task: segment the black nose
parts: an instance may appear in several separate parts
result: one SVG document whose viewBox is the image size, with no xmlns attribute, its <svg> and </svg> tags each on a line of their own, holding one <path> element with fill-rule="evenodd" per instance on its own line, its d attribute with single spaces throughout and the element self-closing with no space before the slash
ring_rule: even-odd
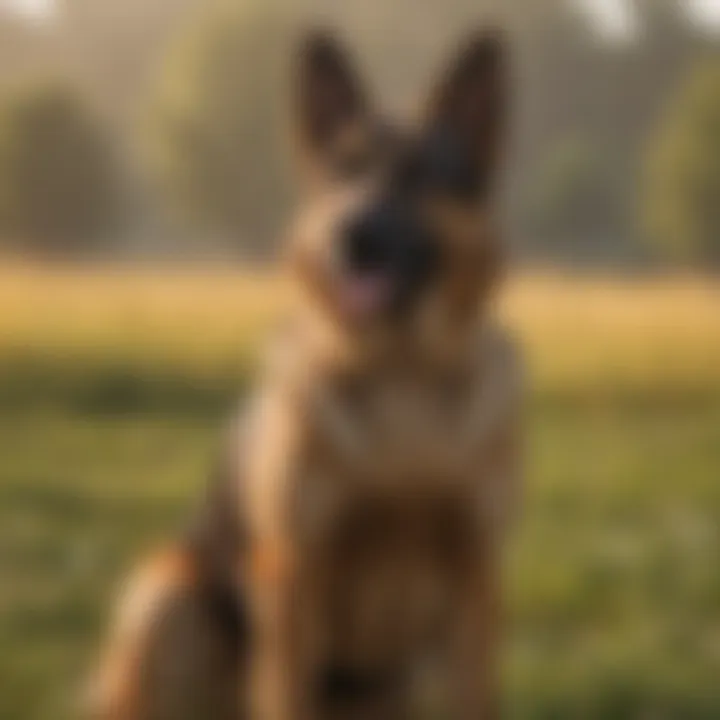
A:
<svg viewBox="0 0 720 720">
<path fill-rule="evenodd" d="M 367 211 L 351 221 L 348 225 L 344 234 L 342 247 L 344 264 L 348 270 L 361 273 L 366 273 L 386 270 L 392 263 L 394 235 L 396 230 L 389 211 L 384 208 L 379 208 Z"/>
<path fill-rule="evenodd" d="M 342 238 L 342 263 L 345 270 L 355 274 L 381 273 L 391 278 L 394 285 L 392 306 L 399 311 L 409 306 L 424 288 L 437 274 L 440 264 L 440 250 L 434 234 L 423 224 L 419 213 L 413 212 L 413 208 L 399 203 L 387 202 L 368 209 L 348 223 Z"/>
</svg>

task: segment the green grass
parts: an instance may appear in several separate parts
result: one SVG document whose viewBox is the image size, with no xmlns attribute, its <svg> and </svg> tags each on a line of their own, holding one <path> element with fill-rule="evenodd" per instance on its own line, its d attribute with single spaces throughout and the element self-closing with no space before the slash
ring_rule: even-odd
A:
<svg viewBox="0 0 720 720">
<path fill-rule="evenodd" d="M 515 545 L 511 587 L 514 621 L 508 695 L 521 718 L 720 718 L 720 695 L 716 682 L 720 659 L 720 489 L 717 482 L 720 465 L 720 410 L 716 403 L 666 404 L 658 397 L 652 407 L 618 403 L 598 409 L 579 401 L 560 410 L 537 408 L 532 415 L 529 483 L 525 516 Z"/>
<path fill-rule="evenodd" d="M 534 320 L 530 328 L 531 389 L 527 414 L 528 438 L 526 490 L 523 516 L 511 544 L 508 565 L 509 632 L 506 661 L 506 692 L 509 717 L 524 720 L 700 720 L 720 718 L 720 344 L 711 321 L 673 346 L 674 330 L 654 331 L 645 342 L 627 329 L 603 328 L 602 355 L 587 350 L 588 331 L 579 338 Z M 202 487 L 226 416 L 246 383 L 249 352 L 224 365 L 186 362 L 178 349 L 176 363 L 104 350 L 59 353 L 54 339 L 51 353 L 40 340 L 0 348 L 0 716 L 4 720 L 62 720 L 73 717 L 73 702 L 91 665 L 115 589 L 137 556 L 181 527 Z M 660 343 L 674 352 L 654 355 L 642 374 L 637 353 Z M 625 341 L 634 349 L 627 365 L 623 364 Z"/>
<path fill-rule="evenodd" d="M 508 664 L 507 697 L 515 718 L 720 718 L 720 693 L 716 684 L 720 658 L 720 488 L 720 407 L 706 400 L 635 403 L 588 404 L 581 399 L 557 403 L 538 397 L 529 411 L 529 475 L 524 517 L 513 544 L 509 588 L 512 609 Z M 206 477 L 224 415 L 209 387 L 207 400 L 195 411 L 188 405 L 118 412 L 36 407 L 0 417 L 0 529 L 0 557 L 5 577 L 0 592 L 0 717 L 10 720 L 41 720 L 71 717 L 71 702 L 88 667 L 113 593 L 125 569 L 141 551 L 181 527 Z"/>
</svg>

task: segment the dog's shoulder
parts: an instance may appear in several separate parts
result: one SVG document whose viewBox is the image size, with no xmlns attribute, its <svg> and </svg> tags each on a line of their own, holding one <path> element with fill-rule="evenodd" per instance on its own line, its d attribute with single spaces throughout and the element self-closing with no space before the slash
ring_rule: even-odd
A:
<svg viewBox="0 0 720 720">
<path fill-rule="evenodd" d="M 468 356 L 469 370 L 464 393 L 468 400 L 467 412 L 470 433 L 476 432 L 479 442 L 482 428 L 495 424 L 518 411 L 522 398 L 524 375 L 522 352 L 519 343 L 508 329 L 498 324 L 489 324 L 478 330 L 473 339 Z"/>
<path fill-rule="evenodd" d="M 518 342 L 507 329 L 496 325 L 485 329 L 477 338 L 476 351 L 476 376 L 467 422 L 465 440 L 472 473 L 479 485 L 482 515 L 500 531 L 509 525 L 518 511 L 521 488 L 522 448 L 522 417 L 524 374 L 522 351 Z"/>
<path fill-rule="evenodd" d="M 521 381 L 522 371 L 522 354 L 519 342 L 512 332 L 505 326 L 498 323 L 489 323 L 477 332 L 473 343 L 475 351 L 474 356 L 476 360 L 478 369 L 489 368 L 491 372 L 501 371 L 505 380 L 514 384 Z"/>
</svg>

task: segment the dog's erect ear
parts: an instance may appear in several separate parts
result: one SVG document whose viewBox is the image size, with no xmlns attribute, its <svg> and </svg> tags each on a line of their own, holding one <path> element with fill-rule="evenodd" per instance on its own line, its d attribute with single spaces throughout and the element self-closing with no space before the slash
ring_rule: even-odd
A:
<svg viewBox="0 0 720 720">
<path fill-rule="evenodd" d="M 474 165 L 480 190 L 485 189 L 494 176 L 503 144 L 507 110 L 506 43 L 504 34 L 498 30 L 483 30 L 472 35 L 465 43 L 431 98 L 428 120 L 431 130 L 440 132 L 455 143 L 462 152 L 469 155 Z"/>
<path fill-rule="evenodd" d="M 331 33 L 317 30 L 309 33 L 300 44 L 295 93 L 295 110 L 299 143 L 308 155 L 318 155 L 327 150 L 345 129 L 358 125 L 368 116 L 368 105 L 364 90 L 345 51 Z"/>
</svg>

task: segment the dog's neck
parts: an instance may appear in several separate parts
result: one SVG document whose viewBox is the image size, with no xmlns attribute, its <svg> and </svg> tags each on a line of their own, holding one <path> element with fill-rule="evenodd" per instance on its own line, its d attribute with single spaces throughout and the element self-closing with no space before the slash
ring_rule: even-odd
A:
<svg viewBox="0 0 720 720">
<path fill-rule="evenodd" d="M 303 325 L 287 326 L 275 347 L 273 363 L 283 377 L 288 390 L 302 399 L 302 405 L 328 452 L 340 462 L 363 471 L 364 475 L 385 481 L 425 473 L 460 478 L 470 462 L 470 456 L 498 413 L 492 398 L 494 378 L 502 377 L 497 368 L 497 328 L 489 323 L 479 326 L 461 357 L 452 362 L 406 356 L 402 349 L 365 358 L 319 355 L 316 340 Z"/>
</svg>

